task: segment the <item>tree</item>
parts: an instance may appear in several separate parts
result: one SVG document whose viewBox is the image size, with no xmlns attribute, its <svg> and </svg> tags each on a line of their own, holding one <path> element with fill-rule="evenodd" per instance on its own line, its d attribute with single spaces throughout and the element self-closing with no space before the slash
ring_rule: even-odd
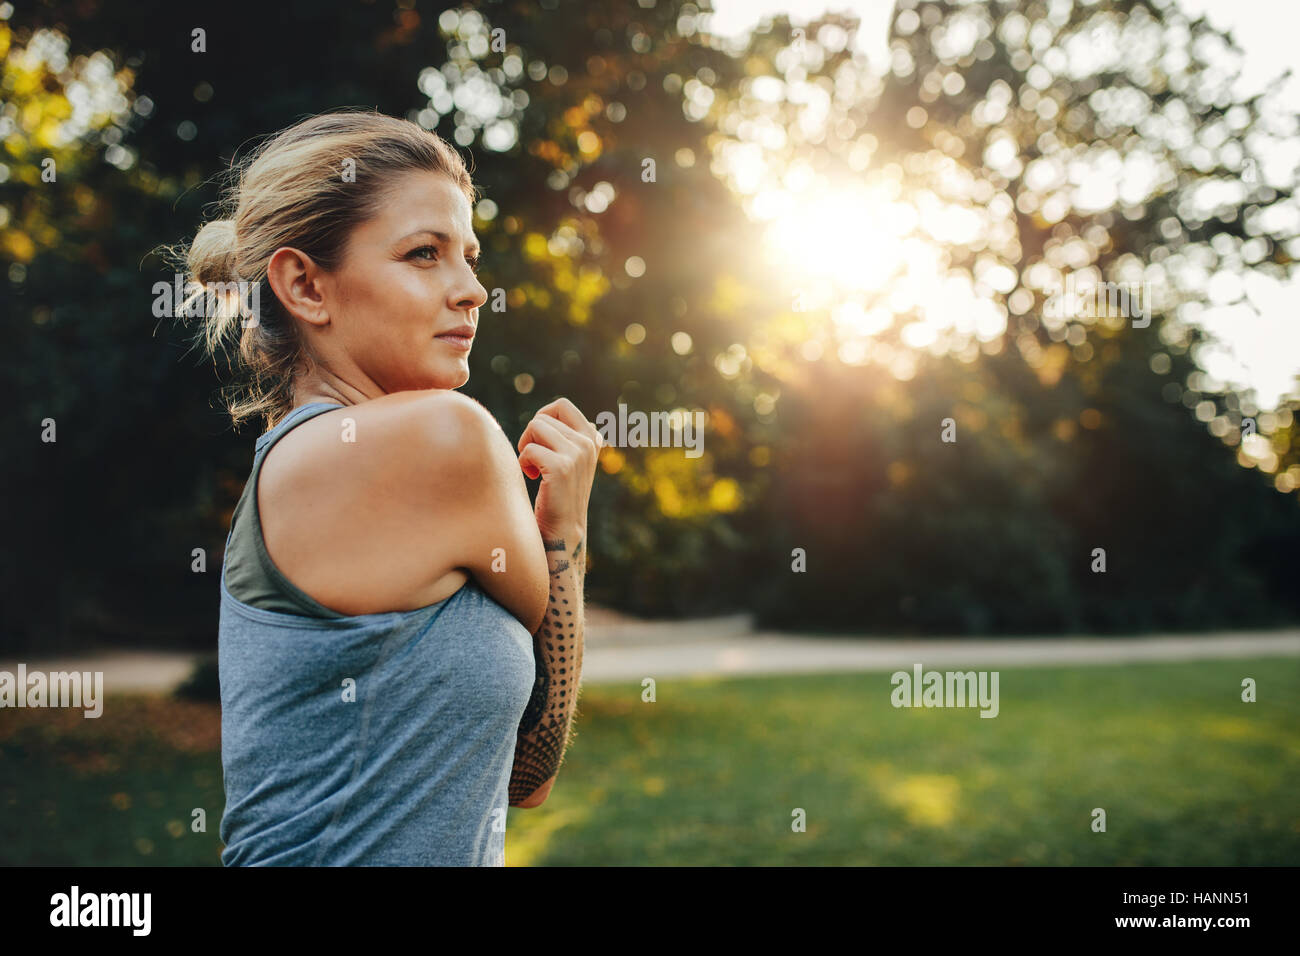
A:
<svg viewBox="0 0 1300 956">
<path fill-rule="evenodd" d="M 47 2 L 18 12 L 4 31 L 8 179 L 0 183 L 0 245 L 14 318 L 0 334 L 13 415 L 3 426 L 10 528 L 0 638 L 10 647 L 49 645 L 53 606 L 73 636 L 211 644 L 222 544 L 251 460 L 252 434 L 230 432 L 216 403 L 217 371 L 193 361 L 187 329 L 153 317 L 152 286 L 173 277 L 158 248 L 194 234 L 231 158 L 304 115 L 342 106 L 369 106 L 422 123 L 463 148 L 485 193 L 475 212 L 490 299 L 467 387 L 516 435 L 539 406 L 563 393 L 588 412 L 704 410 L 709 417 L 701 456 L 670 447 L 606 448 L 593 497 L 590 596 L 646 614 L 754 608 L 775 625 L 973 631 L 1216 625 L 1295 618 L 1280 560 L 1296 542 L 1296 462 L 1293 403 L 1267 411 L 1211 382 L 1195 363 L 1202 336 L 1188 321 L 1205 295 L 1205 275 L 1292 269 L 1294 185 L 1263 180 L 1259 139 L 1295 131 L 1228 93 L 1232 44 L 1165 2 L 898 4 L 891 35 L 891 73 L 879 78 L 852 52 L 853 20 L 831 14 L 799 32 L 779 18 L 737 44 L 708 35 L 708 9 L 693 4 L 488 3 L 446 10 L 422 4 L 285 4 L 286 30 L 245 30 L 265 8 L 238 0 L 207 26 L 182 8 Z M 1150 325 L 1134 323 L 1130 299 L 1075 317 L 1048 306 L 1066 276 L 1149 284 Z M 34 175 L 52 149 L 60 177 L 47 184 Z M 44 418 L 58 421 L 58 443 L 38 441 Z M 808 572 L 791 572 L 793 548 L 806 549 Z M 1092 571 L 1095 547 L 1107 549 L 1107 573 Z M 192 572 L 193 549 L 204 548 L 208 571 Z M 1105 55 L 1076 70 L 1075 50 Z M 16 50 L 63 50 L 34 62 Z M 940 440 L 950 418 L 958 441 Z"/>
<path fill-rule="evenodd" d="M 1267 137 L 1294 134 L 1294 122 L 1266 119 L 1258 98 L 1236 103 L 1231 95 L 1235 47 L 1201 21 L 1189 22 L 1171 3 L 1013 4 L 902 3 L 891 32 L 892 73 L 880 82 L 864 79 L 849 61 L 844 22 L 832 16 L 807 27 L 807 40 L 790 47 L 787 26 L 768 31 L 761 76 L 785 74 L 786 96 L 767 90 L 768 124 L 791 131 L 767 166 L 781 170 L 809 155 L 825 180 L 848 179 L 921 213 L 904 228 L 872 222 L 899 249 L 865 241 L 878 281 L 852 290 L 855 319 L 883 309 L 897 321 L 863 336 L 855 324 L 805 328 L 863 371 L 827 382 L 821 368 L 781 398 L 785 443 L 778 467 L 777 500 L 795 502 L 771 551 L 776 566 L 794 541 L 823 556 L 819 576 L 783 575 L 784 587 L 765 587 L 766 620 L 973 631 L 1214 626 L 1294 617 L 1280 569 L 1258 556 L 1296 538 L 1296 503 L 1270 491 L 1259 475 L 1237 468 L 1216 436 L 1235 442 L 1243 419 L 1255 413 L 1248 397 L 1215 393 L 1193 360 L 1204 335 L 1187 320 L 1205 300 L 1205 273 L 1290 272 L 1297 239 L 1285 226 L 1295 209 L 1291 187 L 1248 176 Z M 1136 283 L 1146 305 L 1110 299 L 1074 316 L 1053 307 L 1071 275 L 1093 282 Z M 909 283 L 956 290 L 947 298 L 896 304 L 895 294 Z M 831 388 L 852 392 L 863 417 L 826 409 Z M 907 341 L 928 323 L 941 329 L 925 354 Z M 940 420 L 957 421 L 958 442 L 940 444 Z M 1105 575 L 1092 569 L 1096 546 L 1110 553 Z M 1287 441 L 1290 416 L 1283 408 L 1273 440 Z M 800 123 L 810 101 L 820 104 L 821 122 Z M 1187 414 L 1187 407 L 1212 424 L 1213 436 Z"/>
</svg>

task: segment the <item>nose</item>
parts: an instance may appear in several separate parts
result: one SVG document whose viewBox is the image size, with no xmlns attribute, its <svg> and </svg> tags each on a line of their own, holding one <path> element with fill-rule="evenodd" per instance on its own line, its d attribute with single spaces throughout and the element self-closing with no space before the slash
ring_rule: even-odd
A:
<svg viewBox="0 0 1300 956">
<path fill-rule="evenodd" d="M 466 267 L 469 274 L 470 287 L 462 291 L 455 299 L 455 308 L 465 310 L 476 310 L 486 303 L 488 296 L 487 290 L 473 273 Z"/>
</svg>

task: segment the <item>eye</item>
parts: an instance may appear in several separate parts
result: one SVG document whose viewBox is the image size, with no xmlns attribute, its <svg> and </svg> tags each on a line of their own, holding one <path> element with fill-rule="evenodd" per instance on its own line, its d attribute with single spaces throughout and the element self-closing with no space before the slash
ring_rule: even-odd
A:
<svg viewBox="0 0 1300 956">
<path fill-rule="evenodd" d="M 407 254 L 406 258 L 411 259 L 424 258 L 423 253 L 429 253 L 431 258 L 425 261 L 436 261 L 437 248 L 433 246 L 425 245 L 412 250 Z"/>
<path fill-rule="evenodd" d="M 472 271 L 477 274 L 481 261 L 481 257 L 476 255 L 477 256 L 467 256 L 466 259 L 470 266 Z"/>
</svg>

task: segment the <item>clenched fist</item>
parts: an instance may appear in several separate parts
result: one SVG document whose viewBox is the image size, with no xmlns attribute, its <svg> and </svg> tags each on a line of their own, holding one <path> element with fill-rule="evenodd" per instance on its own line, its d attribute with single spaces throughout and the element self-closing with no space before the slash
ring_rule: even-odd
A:
<svg viewBox="0 0 1300 956">
<path fill-rule="evenodd" d="M 594 425 L 567 398 L 560 398 L 540 409 L 529 423 L 518 441 L 519 463 L 527 477 L 543 479 L 535 501 L 535 517 L 544 541 L 564 539 L 566 535 L 585 537 L 588 504 L 599 451 L 603 446 L 603 439 Z"/>
</svg>

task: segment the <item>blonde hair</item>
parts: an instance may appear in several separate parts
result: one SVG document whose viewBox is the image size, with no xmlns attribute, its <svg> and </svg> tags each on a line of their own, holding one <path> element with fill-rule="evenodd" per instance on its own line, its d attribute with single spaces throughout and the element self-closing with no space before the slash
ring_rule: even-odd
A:
<svg viewBox="0 0 1300 956">
<path fill-rule="evenodd" d="M 237 381 L 224 390 L 224 402 L 234 425 L 259 415 L 270 429 L 293 407 L 295 376 L 309 372 L 315 363 L 292 317 L 283 308 L 266 281 L 269 258 L 280 247 L 298 248 L 328 272 L 340 265 L 351 230 L 376 216 L 397 175 L 410 171 L 434 171 L 448 175 L 474 205 L 477 192 L 460 153 L 434 133 L 410 121 L 370 111 L 340 110 L 314 116 L 283 130 L 262 144 L 243 163 L 232 163 L 232 183 L 224 192 L 221 217 L 205 223 L 188 246 L 169 250 L 189 281 L 203 286 L 189 300 L 201 295 L 218 306 L 206 311 L 196 341 L 210 358 L 223 353 Z M 238 283 L 258 283 L 256 320 L 247 321 L 228 293 Z"/>
</svg>

